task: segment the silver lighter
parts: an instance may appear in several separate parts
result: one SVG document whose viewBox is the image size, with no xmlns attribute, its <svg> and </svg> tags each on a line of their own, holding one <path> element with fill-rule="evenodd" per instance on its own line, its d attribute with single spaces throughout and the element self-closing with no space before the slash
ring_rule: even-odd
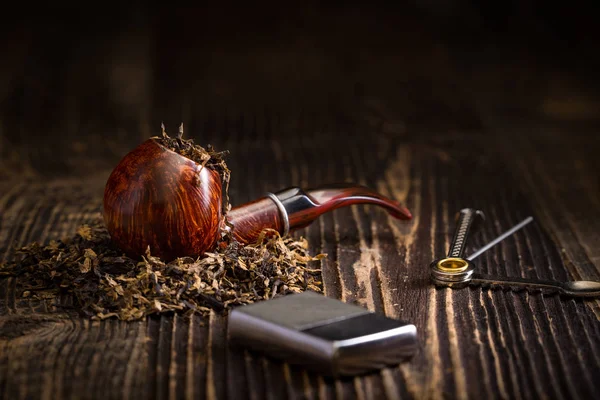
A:
<svg viewBox="0 0 600 400">
<path fill-rule="evenodd" d="M 395 365 L 413 355 L 418 345 L 416 327 L 412 324 L 386 317 L 358 306 L 352 305 L 309 291 L 235 308 L 230 314 L 228 322 L 228 339 L 230 344 L 245 347 L 285 361 L 291 364 L 301 365 L 327 376 L 351 376 L 365 373 L 391 365 Z"/>
</svg>

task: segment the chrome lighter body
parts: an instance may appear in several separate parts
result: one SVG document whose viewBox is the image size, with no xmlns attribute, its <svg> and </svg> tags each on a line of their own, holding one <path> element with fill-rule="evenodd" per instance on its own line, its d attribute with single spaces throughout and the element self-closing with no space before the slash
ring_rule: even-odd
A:
<svg viewBox="0 0 600 400">
<path fill-rule="evenodd" d="M 301 365 L 327 376 L 351 376 L 365 373 L 391 365 L 395 365 L 413 355 L 417 347 L 417 333 L 414 325 L 371 312 L 361 307 L 349 304 L 312 292 L 306 292 L 299 294 L 294 294 L 237 308 L 230 313 L 228 324 L 228 337 L 230 344 L 245 347 L 285 361 L 291 364 Z"/>
</svg>

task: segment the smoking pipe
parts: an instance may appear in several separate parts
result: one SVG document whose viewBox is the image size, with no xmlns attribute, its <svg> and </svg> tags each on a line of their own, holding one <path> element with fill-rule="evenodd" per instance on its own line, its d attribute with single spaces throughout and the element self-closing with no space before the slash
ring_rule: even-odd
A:
<svg viewBox="0 0 600 400">
<path fill-rule="evenodd" d="M 143 254 L 149 245 L 152 254 L 167 260 L 185 256 L 197 256 L 215 248 L 223 230 L 229 230 L 236 240 L 244 244 L 255 243 L 263 230 L 267 228 L 275 230 L 284 235 L 293 230 L 307 226 L 322 214 L 340 207 L 358 204 L 372 204 L 384 207 L 394 218 L 407 220 L 412 218 L 408 209 L 366 187 L 350 184 L 337 184 L 305 191 L 296 187 L 288 188 L 276 193 L 268 193 L 263 197 L 249 203 L 232 208 L 224 219 L 222 207 L 222 180 L 217 172 L 167 148 L 154 139 L 148 139 L 126 155 L 113 170 L 107 181 L 104 194 L 104 221 L 113 242 L 127 253 L 135 257 Z"/>
</svg>

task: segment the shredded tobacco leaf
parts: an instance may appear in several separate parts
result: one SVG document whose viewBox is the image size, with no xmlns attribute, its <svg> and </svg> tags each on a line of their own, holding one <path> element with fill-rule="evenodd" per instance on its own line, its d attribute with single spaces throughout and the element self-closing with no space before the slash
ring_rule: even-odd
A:
<svg viewBox="0 0 600 400">
<path fill-rule="evenodd" d="M 230 210 L 229 193 L 230 172 L 225 161 L 225 157 L 229 151 L 216 151 L 209 143 L 206 148 L 199 145 L 195 144 L 193 139 L 184 139 L 183 136 L 184 133 L 183 124 L 180 125 L 177 136 L 174 138 L 168 135 L 163 124 L 161 125 L 162 131 L 160 136 L 151 137 L 165 147 L 199 164 L 204 168 L 207 167 L 217 172 L 221 179 L 224 189 L 223 213 L 224 215 Z"/>
<path fill-rule="evenodd" d="M 233 240 L 225 247 L 197 258 L 179 258 L 167 263 L 147 252 L 139 261 L 125 256 L 111 242 L 108 234 L 100 219 L 95 223 L 82 226 L 74 237 L 43 245 L 32 243 L 17 250 L 17 260 L 0 266 L 0 278 L 10 276 L 16 277 L 17 297 L 48 301 L 61 308 L 59 299 L 72 295 L 74 308 L 82 314 L 95 319 L 114 317 L 123 320 L 138 320 L 152 314 L 175 312 L 206 315 L 212 310 L 225 312 L 233 306 L 247 304 L 285 294 L 309 290 L 322 292 L 322 284 L 317 261 L 326 255 L 310 256 L 306 239 L 281 238 L 278 234 L 264 235 L 256 245 L 243 245 Z"/>
</svg>

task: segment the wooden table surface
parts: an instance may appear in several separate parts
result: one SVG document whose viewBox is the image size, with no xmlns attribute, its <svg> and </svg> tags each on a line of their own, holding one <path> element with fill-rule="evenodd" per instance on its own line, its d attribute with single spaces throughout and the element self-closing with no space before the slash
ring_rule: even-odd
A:
<svg viewBox="0 0 600 400">
<path fill-rule="evenodd" d="M 225 317 L 214 313 L 208 318 L 167 315 L 136 322 L 86 320 L 20 297 L 13 278 L 0 281 L 0 399 L 101 398 L 286 398 L 547 398 L 586 399 L 600 398 L 600 301 L 469 287 L 461 290 L 435 289 L 428 279 L 429 261 L 446 253 L 452 235 L 454 214 L 463 207 L 480 207 L 488 218 L 469 244 L 471 251 L 531 214 L 536 221 L 477 259 L 479 271 L 493 275 L 565 280 L 600 279 L 600 178 L 598 98 L 563 65 L 550 67 L 547 58 L 527 52 L 527 43 L 488 54 L 483 46 L 475 46 L 480 58 L 424 23 L 419 13 L 404 18 L 403 30 L 396 31 L 398 15 L 367 9 L 322 10 L 309 6 L 275 27 L 268 24 L 271 15 L 263 15 L 264 30 L 252 31 L 242 13 L 222 25 L 206 17 L 196 24 L 194 9 L 164 12 L 159 19 L 143 13 L 119 22 L 103 36 L 96 34 L 105 16 L 57 29 L 62 19 L 49 22 L 40 17 L 13 29 L 10 50 L 0 74 L 0 261 L 10 261 L 15 246 L 73 235 L 79 225 L 99 218 L 105 180 L 120 157 L 148 137 L 159 133 L 161 120 L 173 134 L 181 120 L 195 142 L 230 150 L 231 202 L 239 204 L 290 185 L 313 186 L 329 182 L 352 181 L 368 185 L 405 204 L 415 216 L 411 222 L 397 222 L 375 207 L 355 206 L 329 213 L 295 235 L 307 237 L 312 252 L 328 253 L 321 263 L 325 294 L 416 324 L 420 347 L 411 361 L 366 376 L 333 381 L 261 356 L 227 348 Z M 255 32 L 247 38 L 232 35 L 233 27 Z"/>
</svg>

